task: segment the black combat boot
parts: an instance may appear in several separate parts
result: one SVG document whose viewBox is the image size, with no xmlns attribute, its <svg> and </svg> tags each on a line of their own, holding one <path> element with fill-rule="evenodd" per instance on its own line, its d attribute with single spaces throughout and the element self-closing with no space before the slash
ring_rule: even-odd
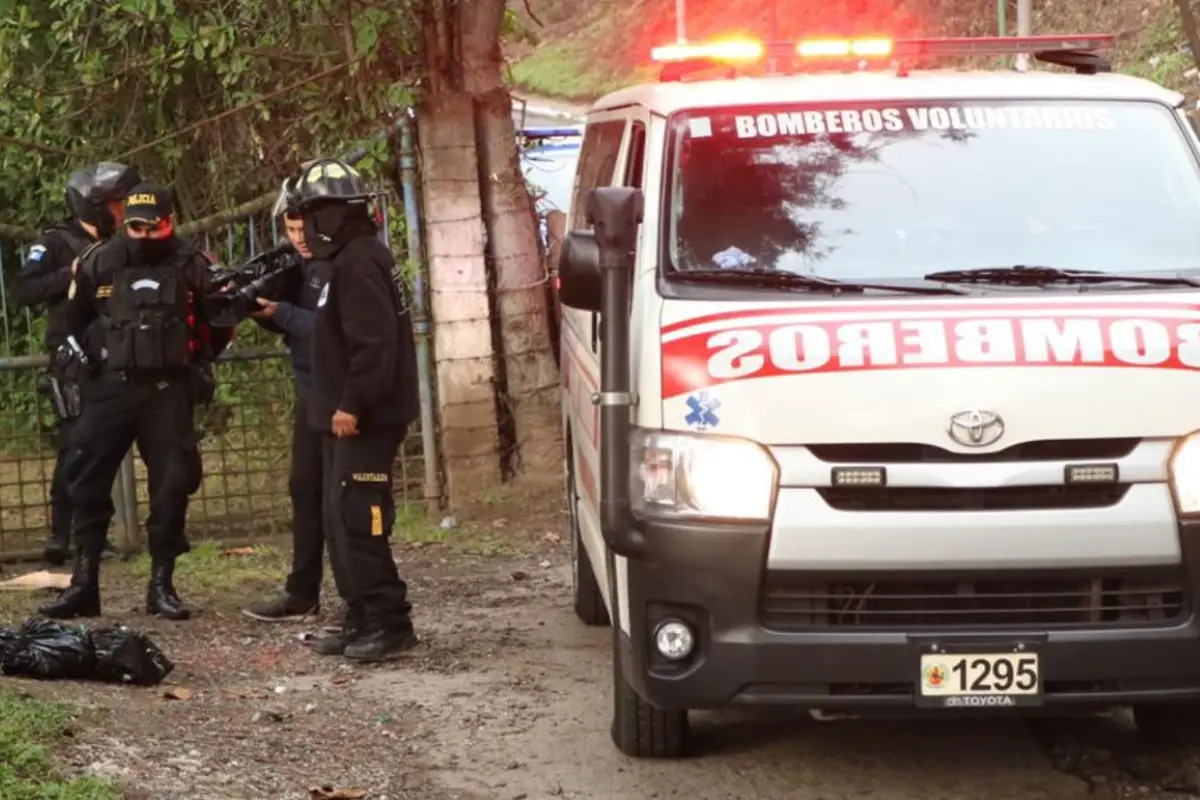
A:
<svg viewBox="0 0 1200 800">
<path fill-rule="evenodd" d="M 42 606 L 37 610 L 44 616 L 55 619 L 72 619 L 82 617 L 98 617 L 101 613 L 99 582 L 100 553 L 80 548 L 76 554 L 70 585 L 56 600 Z"/>
<path fill-rule="evenodd" d="M 418 645 L 419 641 L 411 624 L 407 623 L 378 626 L 373 626 L 366 632 L 347 644 L 343 649 L 344 657 L 355 661 L 374 662 L 388 661 L 397 658 Z"/>
<path fill-rule="evenodd" d="M 361 610 L 347 604 L 341 629 L 315 640 L 312 645 L 313 652 L 319 655 L 342 655 L 347 648 L 363 636 L 366 630 L 365 621 L 365 616 Z"/>
<path fill-rule="evenodd" d="M 153 615 L 177 621 L 188 620 L 191 615 L 190 610 L 184 607 L 173 585 L 175 558 L 169 559 L 157 559 L 152 562 L 151 575 L 147 593 L 146 606 L 147 612 Z"/>
</svg>

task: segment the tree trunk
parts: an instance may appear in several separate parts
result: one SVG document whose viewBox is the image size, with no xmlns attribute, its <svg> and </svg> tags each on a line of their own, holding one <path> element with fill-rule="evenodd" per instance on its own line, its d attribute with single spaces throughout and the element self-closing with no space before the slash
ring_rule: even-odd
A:
<svg viewBox="0 0 1200 800">
<path fill-rule="evenodd" d="M 435 368 L 441 433 L 440 441 L 448 502 L 452 505 L 471 498 L 500 480 L 495 365 L 485 252 L 485 229 L 482 215 L 475 150 L 474 116 L 471 100 L 453 74 L 455 18 L 439 0 L 430 0 L 424 13 L 424 37 L 429 74 L 418 115 L 424 221 L 434 337 Z"/>
<path fill-rule="evenodd" d="M 547 276 L 542 261 L 532 201 L 520 167 L 512 115 L 512 99 L 503 81 L 500 35 L 506 5 L 504 0 L 474 0 L 459 4 L 460 50 L 463 87 L 473 100 L 479 179 L 483 216 L 487 231 L 487 252 L 494 275 L 495 308 L 498 316 L 501 384 L 514 439 L 511 452 L 502 454 L 504 472 L 554 470 L 561 466 L 560 417 L 558 405 L 559 378 L 551 345 L 546 303 Z"/>
</svg>

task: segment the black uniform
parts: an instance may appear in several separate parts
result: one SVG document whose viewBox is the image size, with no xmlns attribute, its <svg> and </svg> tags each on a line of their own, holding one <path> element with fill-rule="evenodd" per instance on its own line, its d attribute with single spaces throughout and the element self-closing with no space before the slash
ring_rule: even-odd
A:
<svg viewBox="0 0 1200 800">
<path fill-rule="evenodd" d="M 16 294 L 19 303 L 28 307 L 43 305 L 48 307 L 47 333 L 45 338 L 46 352 L 51 356 L 50 379 L 57 382 L 59 400 L 54 403 L 58 426 L 58 451 L 50 488 L 50 535 L 44 550 L 45 557 L 55 565 L 65 562 L 70 543 L 71 508 L 68 490 L 68 473 L 71 436 L 79 413 L 79 386 L 69 381 L 56 354 L 59 348 L 66 341 L 65 308 L 71 277 L 70 265 L 94 239 L 76 220 L 46 230 L 33 245 L 17 277 Z"/>
<path fill-rule="evenodd" d="M 407 428 L 418 415 L 412 325 L 391 274 L 395 264 L 387 248 L 369 233 L 354 238 L 336 255 L 329 283 L 318 311 L 313 341 L 314 385 L 308 420 L 323 436 L 325 518 L 335 579 L 348 608 L 346 629 L 353 639 L 355 624 L 368 653 L 374 638 L 412 636 L 407 587 L 397 572 L 389 541 L 395 519 L 393 492 L 393 465 Z M 357 416 L 358 435 L 338 439 L 331 435 L 331 418 L 338 409 Z M 359 649 L 350 640 L 345 654 L 353 657 Z"/>
<path fill-rule="evenodd" d="M 196 300 L 212 293 L 208 259 L 190 243 L 175 236 L 156 242 L 118 236 L 86 254 L 77 271 L 68 308 L 68 331 L 81 341 L 96 375 L 85 387 L 71 495 L 75 513 L 73 531 L 79 549 L 71 586 L 58 602 L 41 610 L 50 617 L 98 616 L 100 608 L 96 560 L 112 510 L 110 495 L 100 487 L 110 486 L 126 451 L 135 442 L 148 472 L 150 514 L 146 523 L 153 570 L 147 596 L 147 611 L 178 620 L 189 617 L 173 586 L 174 559 L 190 549 L 184 530 L 189 497 L 200 487 L 202 472 L 193 412 L 200 393 L 208 388 L 208 365 L 229 340 L 229 330 L 208 337 L 202 301 Z M 133 190 L 130 202 L 155 190 Z"/>
<path fill-rule="evenodd" d="M 309 259 L 291 273 L 295 277 L 278 295 L 276 312 L 270 320 L 255 320 L 266 329 L 283 334 L 291 358 L 296 396 L 289 481 L 293 521 L 293 553 L 292 568 L 282 597 L 250 606 L 244 612 L 252 617 L 264 620 L 283 620 L 308 616 L 317 610 L 319 603 L 325 542 L 322 506 L 322 436 L 308 424 L 308 410 L 312 385 L 311 344 L 318 300 L 328 280 L 330 263 L 317 259 Z"/>
</svg>

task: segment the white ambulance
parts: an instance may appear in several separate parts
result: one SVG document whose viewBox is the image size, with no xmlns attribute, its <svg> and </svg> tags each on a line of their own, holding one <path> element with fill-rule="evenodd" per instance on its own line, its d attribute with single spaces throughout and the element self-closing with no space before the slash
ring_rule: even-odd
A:
<svg viewBox="0 0 1200 800">
<path fill-rule="evenodd" d="M 786 705 L 846 714 L 919 708 L 944 713 L 1131 705 L 1144 732 L 1181 737 L 1200 727 L 1200 632 L 1194 610 L 1200 570 L 1200 145 L 1174 91 L 1108 70 L 1106 35 L 1002 39 L 810 41 L 782 45 L 737 41 L 663 48 L 664 80 L 610 94 L 589 112 L 560 269 L 566 462 L 577 614 L 588 624 L 613 626 L 613 741 L 631 757 L 676 757 L 686 749 L 689 710 Z M 972 71 L 943 68 L 948 57 L 1019 52 L 1064 69 Z"/>
</svg>

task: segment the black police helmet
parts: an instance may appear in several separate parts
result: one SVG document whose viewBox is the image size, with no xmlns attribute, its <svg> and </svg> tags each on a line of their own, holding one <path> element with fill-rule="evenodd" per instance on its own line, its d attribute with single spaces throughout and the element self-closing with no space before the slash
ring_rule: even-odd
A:
<svg viewBox="0 0 1200 800">
<path fill-rule="evenodd" d="M 353 202 L 373 197 L 374 193 L 367 189 L 360 173 L 343 160 L 331 158 L 322 158 L 309 163 L 294 180 L 292 195 L 294 199 L 292 210 L 302 211 L 317 203 L 330 202 Z"/>
<path fill-rule="evenodd" d="M 82 219 L 89 214 L 91 207 L 90 198 L 94 181 L 94 168 L 90 167 L 73 171 L 68 179 L 64 192 L 64 202 L 70 216 L 75 219 Z"/>
<path fill-rule="evenodd" d="M 101 162 L 95 166 L 94 191 L 94 202 L 106 203 L 123 200 L 131 190 L 142 182 L 141 178 L 136 168 L 115 162 Z"/>
<path fill-rule="evenodd" d="M 108 235 L 115 227 L 116 221 L 108 207 L 109 203 L 122 200 L 129 191 L 142 181 L 136 168 L 113 162 L 103 162 L 73 172 L 68 180 L 65 192 L 65 202 L 72 217 L 79 221 L 95 226 L 102 235 Z"/>
</svg>

